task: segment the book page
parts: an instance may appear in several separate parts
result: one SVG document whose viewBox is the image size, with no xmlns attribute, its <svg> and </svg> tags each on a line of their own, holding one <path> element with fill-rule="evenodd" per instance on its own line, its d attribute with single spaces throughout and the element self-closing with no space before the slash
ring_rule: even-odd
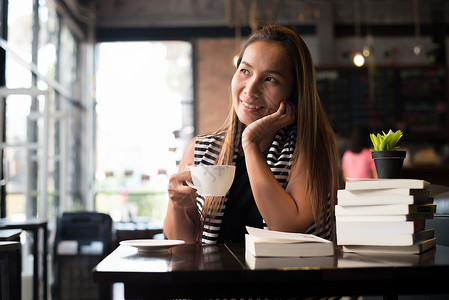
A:
<svg viewBox="0 0 449 300">
<path fill-rule="evenodd" d="M 246 228 L 249 234 L 258 238 L 269 240 L 288 240 L 294 242 L 312 242 L 331 243 L 331 241 L 324 239 L 314 235 L 309 234 L 293 233 L 268 230 L 246 226 Z"/>
</svg>

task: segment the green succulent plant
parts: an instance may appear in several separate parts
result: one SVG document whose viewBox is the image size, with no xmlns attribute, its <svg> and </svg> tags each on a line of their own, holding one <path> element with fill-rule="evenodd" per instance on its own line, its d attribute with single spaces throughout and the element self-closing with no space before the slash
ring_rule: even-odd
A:
<svg viewBox="0 0 449 300">
<path fill-rule="evenodd" d="M 379 133 L 376 135 L 372 133 L 370 135 L 371 140 L 374 147 L 373 151 L 394 151 L 399 148 L 396 144 L 403 135 L 402 131 L 398 129 L 395 133 L 390 129 L 388 133 L 386 133 L 382 131 L 382 135 Z"/>
</svg>

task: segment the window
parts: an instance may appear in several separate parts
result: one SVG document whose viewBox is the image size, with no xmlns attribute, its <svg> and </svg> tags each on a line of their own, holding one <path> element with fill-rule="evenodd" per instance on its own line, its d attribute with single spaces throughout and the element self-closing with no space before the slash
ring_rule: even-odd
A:
<svg viewBox="0 0 449 300">
<path fill-rule="evenodd" d="M 6 116 L 5 120 L 6 136 L 5 143 L 13 146 L 4 148 L 4 156 L 5 178 L 7 179 L 6 190 L 7 194 L 6 201 L 6 216 L 17 219 L 23 219 L 25 216 L 26 206 L 27 186 L 31 190 L 32 183 L 28 181 L 27 167 L 26 161 L 37 152 L 34 150 L 27 150 L 26 145 L 29 139 L 28 129 L 30 125 L 30 113 L 32 110 L 32 97 L 25 95 L 11 95 L 6 97 Z M 9 1 L 8 12 L 8 43 L 21 58 L 31 64 L 32 42 L 33 32 L 32 28 L 33 12 L 33 0 L 26 0 L 24 1 Z M 32 85 L 32 78 L 31 73 L 20 65 L 20 61 L 11 53 L 6 53 L 6 68 L 5 73 L 6 83 L 6 87 L 11 89 L 18 88 L 30 88 Z"/>
<path fill-rule="evenodd" d="M 78 161 L 73 158 L 76 149 L 69 143 L 81 135 L 83 128 L 71 125 L 78 121 L 74 115 L 80 110 L 79 86 L 75 84 L 78 80 L 77 40 L 64 21 L 44 0 L 35 1 L 31 0 L 8 1 L 8 33 L 5 74 L 6 87 L 3 91 L 5 110 L 4 124 L 6 133 L 1 145 L 3 152 L 2 168 L 6 193 L 1 195 L 1 215 L 16 220 L 22 220 L 28 217 L 52 218 L 59 211 L 61 198 L 69 204 L 62 208 L 72 209 L 74 200 L 68 197 L 77 193 L 67 193 L 68 185 L 73 185 L 71 179 L 76 176 L 67 176 L 68 172 L 73 170 L 78 171 L 76 163 L 82 159 L 78 157 Z"/>
<path fill-rule="evenodd" d="M 177 164 L 181 158 L 185 145 L 193 136 L 193 105 L 192 64 L 191 60 L 192 46 L 189 42 L 172 41 L 168 42 L 135 42 L 99 43 L 97 50 L 98 64 L 96 74 L 97 118 L 96 209 L 110 214 L 115 221 L 140 220 L 162 222 L 168 202 L 167 189 L 168 175 L 177 171 Z"/>
</svg>

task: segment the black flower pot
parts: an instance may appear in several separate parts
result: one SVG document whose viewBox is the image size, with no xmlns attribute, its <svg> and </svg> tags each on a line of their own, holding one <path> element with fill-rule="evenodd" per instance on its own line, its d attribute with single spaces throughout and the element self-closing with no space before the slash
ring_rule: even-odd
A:
<svg viewBox="0 0 449 300">
<path fill-rule="evenodd" d="M 400 178 L 402 170 L 404 160 L 406 156 L 406 151 L 372 151 L 372 157 L 374 160 L 378 177 L 379 178 Z"/>
</svg>

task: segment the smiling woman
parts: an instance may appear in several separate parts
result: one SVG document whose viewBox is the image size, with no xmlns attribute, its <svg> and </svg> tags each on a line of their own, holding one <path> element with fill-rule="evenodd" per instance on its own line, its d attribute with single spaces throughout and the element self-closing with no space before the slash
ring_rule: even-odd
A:
<svg viewBox="0 0 449 300">
<path fill-rule="evenodd" d="M 189 243 L 243 243 L 247 226 L 281 231 L 312 233 L 328 239 L 333 238 L 333 209 L 336 199 L 336 192 L 341 186 L 342 180 L 339 168 L 335 136 L 318 97 L 314 67 L 309 50 L 299 35 L 286 27 L 273 25 L 258 30 L 245 43 L 237 61 L 237 67 L 231 83 L 232 107 L 225 125 L 212 133 L 198 136 L 189 144 L 181 162 L 178 173 L 170 177 L 168 192 L 170 199 L 164 225 L 164 232 L 169 239 L 182 239 Z M 235 178 L 226 196 L 220 197 L 203 194 L 201 189 L 193 189 L 184 183 L 192 180 L 190 170 L 191 165 L 236 165 Z"/>
<path fill-rule="evenodd" d="M 149 218 L 153 221 L 162 222 L 167 204 L 166 187 L 169 173 L 176 168 L 176 162 L 179 161 L 184 140 L 191 138 L 193 120 L 192 90 L 191 44 L 186 42 L 129 42 L 125 43 L 100 43 L 98 53 L 99 63 L 97 74 L 97 168 L 96 185 L 97 189 L 96 204 L 98 210 L 109 213 L 115 221 L 126 221 L 130 219 Z M 192 113 L 183 114 L 184 111 Z"/>
</svg>

